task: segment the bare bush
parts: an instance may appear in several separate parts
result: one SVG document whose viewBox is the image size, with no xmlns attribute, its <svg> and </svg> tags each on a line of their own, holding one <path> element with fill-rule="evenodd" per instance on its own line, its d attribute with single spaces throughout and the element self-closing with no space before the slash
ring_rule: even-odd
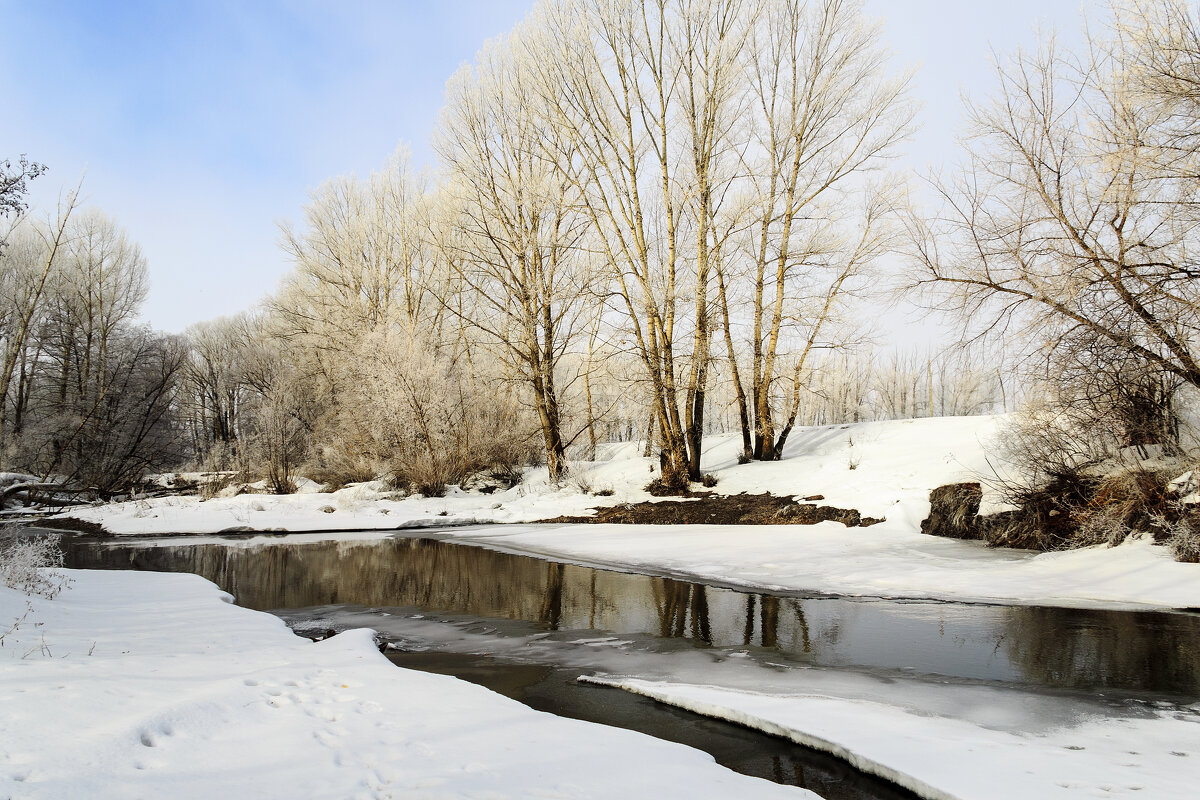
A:
<svg viewBox="0 0 1200 800">
<path fill-rule="evenodd" d="M 1003 460 L 1012 466 L 1015 473 L 1026 477 L 1023 482 L 996 484 L 1004 500 L 1018 506 L 1031 489 L 1057 481 L 1072 484 L 1080 482 L 1083 473 L 1117 454 L 1120 448 L 1120 442 L 1110 426 L 1095 425 L 1090 413 L 1079 414 L 1074 408 L 1043 400 L 1029 404 L 1014 416 L 1003 432 L 1000 453 Z"/>
<path fill-rule="evenodd" d="M 1164 543 L 1171 548 L 1177 561 L 1189 563 L 1200 563 L 1200 523 L 1192 516 L 1187 516 L 1171 522 L 1164 519 L 1163 524 L 1165 534 Z"/>
<path fill-rule="evenodd" d="M 0 539 L 0 583 L 30 596 L 35 595 L 51 599 L 57 596 L 68 584 L 66 576 L 55 569 L 63 565 L 63 555 L 56 536 L 10 536 Z"/>
<path fill-rule="evenodd" d="M 1018 509 L 984 520 L 984 537 L 993 545 L 1052 550 L 1099 545 L 1117 546 L 1133 533 L 1148 533 L 1160 542 L 1168 542 L 1182 558 L 1190 556 L 1192 517 L 1180 498 L 1192 485 L 1183 479 L 1172 480 L 1180 471 L 1179 462 L 1161 450 L 1153 451 L 1148 459 L 1145 446 L 1123 446 L 1119 426 L 1086 427 L 1090 412 L 1076 419 L 1065 409 L 1044 409 L 1020 414 L 1007 432 L 1004 454 L 1022 480 L 990 480 L 991 488 Z"/>
<path fill-rule="evenodd" d="M 1129 500 L 1118 504 L 1085 510 L 1077 516 L 1075 544 L 1082 547 L 1101 545 L 1115 546 L 1121 544 L 1131 532 L 1128 521 L 1136 509 L 1136 505 Z"/>
<path fill-rule="evenodd" d="M 23 611 L 0 632 L 0 647 L 4 644 L 7 637 L 20 629 L 34 611 L 31 598 L 37 596 L 52 599 L 70 585 L 70 579 L 55 569 L 63 564 L 63 556 L 56 537 L 42 536 L 10 536 L 0 537 L 0 584 L 21 592 L 27 596 Z M 48 652 L 43 641 L 41 649 L 44 653 Z"/>
<path fill-rule="evenodd" d="M 448 484 L 458 483 L 471 474 L 483 470 L 516 475 L 536 450 L 536 424 L 511 393 L 468 373 L 451 352 L 415 332 L 399 328 L 381 330 L 364 338 L 345 389 L 338 401 L 334 425 L 340 436 L 322 447 L 329 463 L 358 464 L 389 476 L 397 485 L 428 495 L 441 495 Z"/>
</svg>

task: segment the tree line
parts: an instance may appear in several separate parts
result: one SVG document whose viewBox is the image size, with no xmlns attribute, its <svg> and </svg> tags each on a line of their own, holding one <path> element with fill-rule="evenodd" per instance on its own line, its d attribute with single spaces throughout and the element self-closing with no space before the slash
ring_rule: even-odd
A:
<svg viewBox="0 0 1200 800">
<path fill-rule="evenodd" d="M 1178 389 L 1200 384 L 1195 352 L 1195 127 L 1200 46 L 1195 13 L 1184 2 L 1114 3 L 1081 53 L 1063 52 L 1050 40 L 997 62 L 995 94 L 969 111 L 962 171 L 928 178 L 933 208 L 888 167 L 915 127 L 912 74 L 893 69 L 878 27 L 850 0 L 543 0 L 524 22 L 451 77 L 436 136 L 437 170 L 417 175 L 402 149 L 369 178 L 334 178 L 312 194 L 301 224 L 281 230 L 282 245 L 294 265 L 278 291 L 252 310 L 166 337 L 136 324 L 146 287 L 145 258 L 112 220 L 67 198 L 54 221 L 35 222 L 19 200 L 41 165 L 4 162 L 1 211 L 10 222 L 0 253 L 1 433 L 5 466 L 114 488 L 146 470 L 191 465 L 259 473 L 282 492 L 298 469 L 337 482 L 384 476 L 427 492 L 485 470 L 514 477 L 526 463 L 544 463 L 556 483 L 606 440 L 638 439 L 659 456 L 662 483 L 676 490 L 699 478 L 704 436 L 717 430 L 740 434 L 743 461 L 778 459 L 797 424 L 1008 410 L 1031 389 L 1084 420 L 1112 422 L 1112 445 L 1169 441 L 1175 434 Z M 976 353 L 872 356 L 868 323 L 884 286 L 958 316 L 969 338 L 1004 349 L 1007 367 Z"/>
</svg>

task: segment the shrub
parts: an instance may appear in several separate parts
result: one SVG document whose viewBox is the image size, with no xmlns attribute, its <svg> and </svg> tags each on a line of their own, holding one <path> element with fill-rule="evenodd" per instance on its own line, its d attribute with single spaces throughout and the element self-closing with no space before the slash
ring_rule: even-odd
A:
<svg viewBox="0 0 1200 800">
<path fill-rule="evenodd" d="M 387 477 L 394 485 L 429 496 L 443 496 L 447 487 L 485 470 L 515 484 L 536 453 L 536 429 L 529 411 L 503 382 L 472 373 L 447 348 L 416 331 L 379 329 L 363 338 L 318 438 L 324 443 L 320 453 L 323 463 L 355 477 Z"/>
<path fill-rule="evenodd" d="M 1083 547 L 1104 544 L 1112 547 L 1121 544 L 1132 531 L 1127 522 L 1131 509 L 1129 504 L 1122 504 L 1085 511 L 1077 515 L 1076 530 L 1072 544 Z"/>
<path fill-rule="evenodd" d="M 374 480 L 381 471 L 377 469 L 363 469 L 339 463 L 310 466 L 305 469 L 305 475 L 312 480 L 322 485 L 321 493 L 331 493 L 344 488 L 349 485 Z"/>
<path fill-rule="evenodd" d="M 649 482 L 643 489 L 653 496 L 659 497 L 674 496 L 686 496 L 689 492 L 689 488 L 687 482 L 685 473 L 682 480 L 675 480 L 664 477 L 657 478 Z"/>
<path fill-rule="evenodd" d="M 218 474 L 208 475 L 201 479 L 198 489 L 200 497 L 205 500 L 212 499 L 220 495 L 220 493 L 230 486 L 239 481 L 239 475 L 235 473 L 216 473 Z M 242 479 L 246 476 L 240 476 Z"/>
<path fill-rule="evenodd" d="M 585 471 L 572 465 L 567 468 L 567 475 L 571 481 L 579 491 L 585 494 L 592 494 L 594 489 L 589 477 Z"/>
<path fill-rule="evenodd" d="M 1161 541 L 1163 535 L 1156 520 L 1178 520 L 1182 512 L 1170 481 L 1179 469 L 1164 470 L 1160 459 L 1167 448 L 1124 447 L 1129 440 L 1120 424 L 1096 424 L 1095 409 L 1045 403 L 1024 409 L 1007 427 L 1000 455 L 1019 480 L 992 479 L 988 486 L 1017 510 L 981 520 L 984 536 L 990 544 L 1045 550 L 1057 550 L 1101 544 L 1118 545 L 1132 532 L 1151 532 Z"/>
<path fill-rule="evenodd" d="M 56 537 L 41 536 L 35 537 L 11 536 L 0 538 L 0 583 L 24 593 L 26 597 L 24 610 L 4 629 L 0 629 L 0 647 L 4 644 L 6 638 L 18 630 L 35 610 L 30 599 L 35 595 L 52 599 L 71 583 L 68 578 L 54 568 L 63 565 L 63 556 Z M 50 654 L 43 640 L 40 650 L 45 654 Z"/>
<path fill-rule="evenodd" d="M 54 568 L 63 566 L 63 555 L 56 536 L 8 536 L 0 542 L 0 583 L 31 596 L 36 595 L 52 599 L 58 595 L 68 582 L 65 576 Z"/>
<path fill-rule="evenodd" d="M 1189 563 L 1200 563 L 1200 526 L 1192 516 L 1188 516 L 1167 525 L 1165 543 L 1171 548 L 1177 561 Z"/>
</svg>

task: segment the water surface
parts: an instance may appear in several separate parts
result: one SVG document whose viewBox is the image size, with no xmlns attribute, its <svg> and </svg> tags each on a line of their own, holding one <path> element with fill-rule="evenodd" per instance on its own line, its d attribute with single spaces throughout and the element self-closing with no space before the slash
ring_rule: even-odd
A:
<svg viewBox="0 0 1200 800">
<path fill-rule="evenodd" d="M 323 606 L 412 609 L 478 618 L 521 621 L 548 630 L 601 631 L 619 636 L 650 637 L 820 667 L 850 667 L 1046 687 L 1194 696 L 1200 694 L 1200 615 L 1175 612 L 1140 612 L 788 595 L 740 591 L 680 580 L 577 566 L 430 539 L 402 537 L 363 541 L 290 544 L 285 537 L 187 545 L 186 540 L 119 543 L 77 541 L 69 553 L 70 566 L 193 572 L 211 580 L 236 597 L 238 604 L 259 610 L 306 609 Z"/>
<path fill-rule="evenodd" d="M 296 541 L 281 535 L 188 543 L 187 539 L 125 541 L 76 539 L 67 546 L 68 567 L 193 571 L 235 595 L 238 604 L 279 615 L 298 632 L 316 638 L 350 627 L 372 627 L 379 633 L 390 659 L 402 666 L 449 674 L 487 686 L 540 710 L 633 729 L 703 749 L 725 765 L 744 773 L 812 789 L 829 800 L 910 800 L 913 796 L 832 757 L 738 726 L 692 714 L 620 690 L 576 682 L 584 674 L 626 675 L 782 693 L 801 691 L 856 697 L 1024 732 L 1047 730 L 1088 716 L 1141 714 L 1163 704 L 1184 706 L 1200 694 L 1200 614 L 1102 611 L 749 592 L 668 578 L 590 568 L 441 541 L 403 536 L 351 541 Z"/>
</svg>

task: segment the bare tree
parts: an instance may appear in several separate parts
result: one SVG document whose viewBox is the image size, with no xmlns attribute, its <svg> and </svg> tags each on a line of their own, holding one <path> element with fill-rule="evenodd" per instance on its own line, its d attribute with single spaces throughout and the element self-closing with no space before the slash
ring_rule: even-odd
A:
<svg viewBox="0 0 1200 800">
<path fill-rule="evenodd" d="M 246 388 L 238 415 L 239 434 L 244 443 L 239 465 L 247 471 L 265 474 L 268 484 L 277 494 L 294 490 L 293 474 L 314 447 L 315 433 L 322 417 L 329 414 L 330 399 L 327 385 L 314 378 L 306 352 L 295 347 L 292 341 L 277 335 L 276 321 L 268 315 L 255 315 L 244 319 L 243 328 L 246 335 L 242 345 L 240 377 Z"/>
<path fill-rule="evenodd" d="M 351 177 L 335 178 L 316 190 L 305 212 L 305 228 L 300 232 L 287 225 L 283 229 L 283 247 L 297 266 L 282 290 L 269 303 L 280 335 L 291 339 L 306 338 L 316 354 L 334 354 L 352 351 L 363 332 L 395 318 L 428 323 L 439 316 L 439 307 L 430 304 L 428 285 L 435 278 L 425 249 L 422 227 L 426 193 L 424 185 L 412 172 L 407 151 L 402 148 L 389 160 L 384 169 L 364 181 Z"/>
<path fill-rule="evenodd" d="M 231 317 L 224 317 L 190 326 L 185 334 L 189 353 L 186 372 L 186 393 L 188 401 L 190 433 L 193 453 L 198 460 L 218 469 L 227 469 L 238 462 L 240 444 L 243 437 L 242 416 L 248 393 L 252 390 L 246 373 L 248 354 L 254 345 L 249 341 L 254 333 L 255 322 L 247 313 Z"/>
<path fill-rule="evenodd" d="M 21 229 L 22 243 L 9 254 L 6 247 L 0 254 L 0 334 L 3 346 L 0 368 L 0 438 L 9 435 L 7 416 L 11 402 L 15 406 L 18 417 L 24 406 L 30 356 L 29 350 L 34 338 L 34 323 L 44 311 L 47 291 L 62 263 L 61 254 L 69 240 L 68 228 L 76 205 L 78 187 L 60 201 L 56 221 L 45 226 L 29 223 Z M 16 397 L 12 397 L 13 381 L 19 365 L 22 369 Z"/>
<path fill-rule="evenodd" d="M 173 440 L 173 404 L 182 351 L 178 344 L 133 326 L 147 289 L 146 263 L 140 249 L 114 221 L 98 209 L 90 209 L 71 218 L 55 252 L 56 264 L 43 283 L 34 354 L 25 368 L 19 397 L 25 457 L 43 475 L 55 474 L 106 490 L 135 478 L 147 464 L 164 462 L 161 454 Z M 54 247 L 47 241 L 41 250 L 46 256 Z"/>
<path fill-rule="evenodd" d="M 512 37 L 483 50 L 473 69 L 465 66 L 449 83 L 437 149 L 448 172 L 449 213 L 442 223 L 454 227 L 455 264 L 461 291 L 471 292 L 464 318 L 530 390 L 542 430 L 546 461 L 552 481 L 561 481 L 567 473 L 566 449 L 585 428 L 564 432 L 562 404 L 567 353 L 582 335 L 593 282 L 591 259 L 579 246 L 588 222 L 577 211 L 578 188 L 552 156 L 563 144 L 554 140 L 561 135 L 530 107 L 534 99 L 530 73 Z"/>
<path fill-rule="evenodd" d="M 877 419 L 895 419 L 940 416 L 962 416 L 994 412 L 1004 407 L 1001 367 L 994 366 L 997 354 L 993 352 L 982 354 L 972 349 L 954 348 L 943 352 L 894 351 L 877 367 L 873 383 L 875 415 Z"/>
<path fill-rule="evenodd" d="M 60 381 L 59 394 L 64 397 L 73 390 L 84 400 L 107 393 L 107 376 L 105 371 L 111 340 L 119 328 L 135 319 L 148 291 L 147 264 L 141 250 L 111 218 L 98 209 L 86 209 L 72 220 L 62 266 L 57 272 L 50 291 L 45 353 L 57 366 Z"/>
<path fill-rule="evenodd" d="M 335 445 L 326 445 L 326 460 L 342 459 L 343 467 L 356 465 L 377 475 L 387 475 L 400 484 L 428 495 L 444 493 L 447 484 L 456 483 L 481 470 L 490 470 L 506 479 L 516 479 L 533 450 L 537 427 L 522 410 L 510 392 L 496 391 L 495 384 L 465 371 L 465 358 L 419 331 L 397 327 L 377 330 L 363 339 L 352 368 L 353 384 L 337 407 L 336 420 L 340 437 Z"/>
<path fill-rule="evenodd" d="M 549 114 L 549 123 L 564 134 L 566 148 L 556 158 L 579 191 L 582 210 L 591 224 L 599 254 L 615 285 L 627 318 L 629 343 L 642 364 L 652 402 L 652 416 L 662 449 L 663 481 L 674 486 L 699 477 L 704 404 L 713 327 L 709 321 L 715 254 L 721 234 L 715 222 L 725 175 L 719 162 L 729 153 L 738 74 L 735 64 L 753 10 L 747 2 L 660 0 L 652 2 L 572 0 L 543 4 L 533 18 L 543 35 L 527 47 L 526 58 L 538 77 L 539 107 Z"/>
<path fill-rule="evenodd" d="M 28 182 L 42 174 L 46 169 L 45 165 L 30 161 L 22 154 L 14 165 L 10 158 L 0 161 L 0 218 L 7 218 L 20 215 L 28 208 L 23 198 L 27 191 Z M 0 237 L 0 249 L 2 249 L 4 240 Z"/>
<path fill-rule="evenodd" d="M 305 226 L 300 232 L 285 226 L 283 245 L 296 264 L 280 291 L 269 299 L 256 336 L 262 340 L 261 376 L 251 382 L 259 397 L 255 407 L 297 423 L 294 430 L 273 424 L 276 442 L 286 438 L 296 446 L 274 446 L 266 455 L 302 452 L 315 460 L 314 468 L 328 469 L 322 454 L 328 449 L 338 450 L 338 414 L 345 393 L 353 389 L 355 363 L 365 336 L 392 326 L 419 329 L 436 341 L 447 315 L 439 297 L 445 297 L 446 265 L 431 242 L 431 198 L 423 180 L 413 175 L 406 152 L 402 147 L 383 169 L 366 180 L 339 177 L 316 191 L 305 213 Z M 292 406 L 268 403 L 279 385 L 304 386 L 303 402 Z"/>
<path fill-rule="evenodd" d="M 777 430 L 776 414 L 781 347 L 800 349 L 791 371 L 793 379 L 805 370 L 807 356 L 827 332 L 822 329 L 853 292 L 856 278 L 890 243 L 884 222 L 889 190 L 864 185 L 863 175 L 879 168 L 912 129 L 915 107 L 908 95 L 910 75 L 891 75 L 878 27 L 864 18 L 860 3 L 835 0 L 803 4 L 788 0 L 767 0 L 746 49 L 748 77 L 752 91 L 755 197 L 747 247 L 752 261 L 750 407 L 742 410 L 745 456 L 766 460 L 778 458 L 787 434 Z M 747 403 L 741 375 L 731 348 L 740 404 Z M 856 213 L 854 197 L 868 196 Z M 792 413 L 782 429 L 788 431 L 795 420 Z"/>
<path fill-rule="evenodd" d="M 1177 118 L 1170 104 L 1147 102 L 1146 53 L 1165 44 L 1137 39 L 1121 26 L 1108 39 L 1092 39 L 1082 56 L 1064 52 L 1048 37 L 1033 52 L 1021 52 L 997 64 L 998 89 L 992 101 L 969 107 L 971 127 L 965 168 L 952 179 L 933 182 L 944 206 L 932 219 L 908 219 L 916 286 L 929 291 L 928 298 L 969 320 L 977 334 L 1024 333 L 1030 352 L 1043 356 L 1050 372 L 1060 373 L 1073 352 L 1121 354 L 1119 374 L 1167 375 L 1184 384 L 1200 385 L 1196 346 L 1200 294 L 1193 254 L 1200 221 L 1194 212 L 1200 181 L 1170 153 L 1178 146 Z M 1169 11 L 1177 6 L 1166 2 L 1153 6 Z"/>
<path fill-rule="evenodd" d="M 67 482 L 109 493 L 130 485 L 151 470 L 177 466 L 183 457 L 183 439 L 178 417 L 178 391 L 187 352 L 180 341 L 140 327 L 124 326 L 111 332 L 103 363 L 97 367 L 105 373 L 102 396 L 75 399 L 72 409 L 62 409 L 58 415 L 47 415 L 45 421 L 54 425 L 64 424 L 64 429 L 42 438 L 52 443 L 51 460 L 42 463 L 42 475 L 56 474 Z"/>
<path fill-rule="evenodd" d="M 1123 50 L 1122 57 L 1141 102 L 1153 105 L 1162 115 L 1161 124 L 1163 135 L 1158 156 L 1164 171 L 1185 177 L 1197 175 L 1199 170 L 1200 136 L 1194 123 L 1200 113 L 1200 16 L 1193 5 L 1182 0 L 1112 0 L 1112 29 Z"/>
</svg>

